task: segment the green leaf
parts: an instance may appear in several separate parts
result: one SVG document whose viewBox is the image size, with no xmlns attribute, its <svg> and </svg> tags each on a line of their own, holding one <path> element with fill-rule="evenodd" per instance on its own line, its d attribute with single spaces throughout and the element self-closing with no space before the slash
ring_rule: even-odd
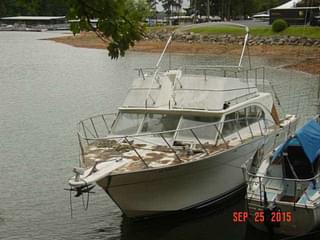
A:
<svg viewBox="0 0 320 240">
<path fill-rule="evenodd" d="M 124 56 L 129 47 L 134 45 L 134 42 L 140 40 L 145 29 L 144 30 L 143 24 L 145 19 L 150 13 L 148 5 L 146 5 L 145 1 L 139 0 L 140 1 L 132 0 L 92 0 L 88 1 L 82 0 L 69 0 L 70 4 L 69 20 L 72 16 L 75 19 L 80 19 L 79 23 L 73 22 L 71 25 L 71 29 L 74 34 L 78 33 L 82 30 L 87 30 L 94 29 L 93 24 L 89 25 L 88 20 L 94 19 L 98 19 L 98 20 L 95 30 L 102 34 L 103 38 L 110 40 L 106 49 L 109 51 L 109 55 L 112 59 L 117 58 L 120 56 Z"/>
</svg>

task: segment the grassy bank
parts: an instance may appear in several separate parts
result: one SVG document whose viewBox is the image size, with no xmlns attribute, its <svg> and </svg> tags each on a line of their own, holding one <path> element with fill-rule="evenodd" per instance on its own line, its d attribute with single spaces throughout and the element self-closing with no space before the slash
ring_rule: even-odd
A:
<svg viewBox="0 0 320 240">
<path fill-rule="evenodd" d="M 316 27 L 306 26 L 307 27 L 299 26 L 291 26 L 287 28 L 287 29 L 280 33 L 274 33 L 271 28 L 271 26 L 258 26 L 250 28 L 250 32 L 252 36 L 277 36 L 275 35 L 283 36 L 287 36 L 302 37 L 320 39 L 320 27 Z M 243 35 L 244 32 L 243 29 L 236 28 L 234 27 L 221 26 L 217 27 L 208 27 L 196 28 L 190 31 L 197 33 L 211 35 L 227 34 L 236 35 Z"/>
<path fill-rule="evenodd" d="M 271 26 L 255 26 L 250 28 L 250 32 L 252 36 L 265 36 L 269 37 L 274 36 L 286 36 L 303 37 L 316 39 L 320 39 L 320 27 L 304 26 L 291 26 L 287 28 L 287 29 L 280 33 L 273 33 Z M 223 26 L 215 25 L 217 26 L 212 26 L 197 28 L 190 30 L 191 32 L 198 33 L 206 35 L 214 35 L 229 34 L 239 36 L 244 34 L 244 30 L 240 28 L 228 26 Z M 163 31 L 170 32 L 178 28 L 174 26 L 172 27 L 165 27 L 148 27 L 146 31 L 152 32 Z"/>
</svg>

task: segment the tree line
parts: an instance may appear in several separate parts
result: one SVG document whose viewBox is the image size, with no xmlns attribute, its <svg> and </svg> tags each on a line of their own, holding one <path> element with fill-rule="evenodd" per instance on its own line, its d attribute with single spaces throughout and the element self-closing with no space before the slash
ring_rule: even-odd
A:
<svg viewBox="0 0 320 240">
<path fill-rule="evenodd" d="M 186 10 L 189 15 L 194 14 L 204 16 L 208 15 L 214 16 L 218 16 L 229 19 L 234 18 L 241 16 L 250 16 L 255 13 L 265 11 L 282 3 L 286 1 L 282 0 L 190 0 L 190 8 Z M 173 8 L 170 6 L 180 7 L 182 6 L 180 0 L 158 0 L 162 4 L 167 13 L 170 13 Z M 155 2 L 151 0 L 150 2 Z"/>
<path fill-rule="evenodd" d="M 278 0 L 208 0 L 191 0 L 191 8 L 196 9 L 200 15 L 207 15 L 208 8 L 211 16 L 218 16 L 229 19 L 234 18 L 241 16 L 250 16 L 258 12 L 265 11 L 275 6 L 279 5 L 284 1 Z M 207 7 L 209 3 L 209 8 Z"/>
<path fill-rule="evenodd" d="M 214 16 L 218 16 L 229 19 L 234 18 L 247 16 L 251 16 L 258 12 L 266 11 L 274 7 L 282 4 L 289 1 L 287 0 L 190 0 L 190 8 L 186 10 L 188 15 L 194 14 L 204 16 L 208 15 Z M 171 14 L 173 12 L 177 9 L 181 9 L 182 5 L 182 0 L 148 0 L 150 6 L 155 6 L 156 3 L 162 4 L 164 9 L 167 14 Z M 320 0 L 304 0 L 296 5 L 299 7 L 303 7 L 320 6 Z"/>
<path fill-rule="evenodd" d="M 320 5 L 320 0 L 304 0 L 302 1 L 296 5 L 299 7 L 319 7 Z"/>
<path fill-rule="evenodd" d="M 190 8 L 186 10 L 188 15 L 195 14 L 205 16 L 208 14 L 208 9 L 211 16 L 219 16 L 225 18 L 234 18 L 240 16 L 250 16 L 255 13 L 267 10 L 271 8 L 286 2 L 286 0 L 190 0 Z M 57 16 L 66 15 L 70 7 L 70 0 L 0 0 L 0 17 L 6 16 L 29 15 L 48 15 Z M 172 12 L 176 12 L 181 9 L 183 0 L 146 0 L 146 1 L 150 8 L 152 13 L 155 14 L 156 10 L 156 5 L 158 4 L 162 5 L 163 9 L 167 14 L 171 14 Z M 299 7 L 306 6 L 320 6 L 320 0 L 304 0 L 298 4 Z"/>
<path fill-rule="evenodd" d="M 32 16 L 30 15 L 37 16 L 62 16 L 66 15 L 69 9 L 68 5 L 68 1 L 58 0 L 0 0 L 0 17 L 9 16 L 17 16 L 21 15 Z"/>
</svg>

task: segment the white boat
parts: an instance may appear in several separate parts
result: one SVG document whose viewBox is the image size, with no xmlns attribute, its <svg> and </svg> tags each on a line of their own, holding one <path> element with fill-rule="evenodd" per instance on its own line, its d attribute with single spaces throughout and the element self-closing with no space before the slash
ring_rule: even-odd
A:
<svg viewBox="0 0 320 240">
<path fill-rule="evenodd" d="M 260 12 L 255 14 L 252 16 L 253 20 L 258 21 L 269 21 L 270 17 L 270 15 L 269 11 L 263 11 L 265 12 Z"/>
<path fill-rule="evenodd" d="M 248 209 L 249 221 L 257 228 L 261 230 L 279 234 L 290 235 L 304 235 L 320 225 L 320 185 L 319 181 L 320 175 L 320 134 L 319 115 L 308 122 L 291 137 L 277 148 L 271 156 L 264 159 L 261 164 L 255 163 L 260 166 L 257 168 L 251 164 L 245 166 L 246 177 L 248 184 L 246 198 Z"/>
<path fill-rule="evenodd" d="M 70 179 L 69 184 L 78 196 L 83 192 L 87 192 L 95 183 L 105 190 L 110 197 L 127 217 L 143 217 L 169 213 L 202 207 L 219 201 L 234 192 L 244 187 L 245 183 L 240 166 L 247 160 L 251 158 L 259 151 L 269 152 L 289 134 L 295 129 L 296 117 L 291 114 L 279 120 L 271 94 L 257 91 L 256 82 L 264 83 L 264 80 L 258 79 L 258 74 L 263 75 L 263 68 L 255 69 L 244 69 L 241 65 L 249 33 L 248 27 L 244 27 L 247 31 L 239 64 L 235 66 L 211 66 L 183 67 L 173 70 L 161 71 L 159 67 L 162 57 L 172 38 L 171 36 L 155 68 L 150 72 L 145 69 L 138 69 L 139 76 L 134 81 L 132 87 L 118 113 L 109 115 L 103 114 L 80 121 L 78 134 L 81 153 L 81 168 L 74 168 L 75 176 Z M 214 77 L 211 72 L 217 73 Z"/>
</svg>

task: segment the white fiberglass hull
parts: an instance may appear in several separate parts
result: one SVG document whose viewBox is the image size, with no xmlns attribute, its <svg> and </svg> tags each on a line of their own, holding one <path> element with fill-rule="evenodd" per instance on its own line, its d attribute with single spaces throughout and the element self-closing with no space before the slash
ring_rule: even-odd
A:
<svg viewBox="0 0 320 240">
<path fill-rule="evenodd" d="M 244 179 L 241 169 L 241 165 L 247 160 L 251 158 L 262 144 L 267 142 L 266 149 L 272 149 L 273 141 L 273 137 L 267 141 L 263 137 L 259 137 L 246 144 L 228 150 L 216 155 L 196 161 L 169 167 L 154 169 L 148 169 L 141 171 L 108 176 L 97 183 L 108 193 L 108 194 L 123 212 L 127 217 L 138 217 L 172 212 L 197 207 L 212 201 L 217 201 L 227 194 L 244 185 Z"/>
</svg>

